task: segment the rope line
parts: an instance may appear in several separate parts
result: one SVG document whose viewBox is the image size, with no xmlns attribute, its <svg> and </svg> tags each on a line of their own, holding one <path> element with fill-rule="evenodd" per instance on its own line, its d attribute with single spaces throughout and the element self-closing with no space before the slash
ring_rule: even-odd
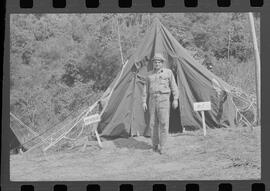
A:
<svg viewBox="0 0 270 191">
<path fill-rule="evenodd" d="M 76 123 L 64 133 L 62 134 L 48 146 L 45 148 L 44 147 L 44 151 L 48 150 L 49 148 L 57 143 L 71 131 L 82 119 L 83 117 L 87 116 L 88 113 L 93 110 L 99 101 L 99 100 L 95 102 L 89 109 L 90 110 L 87 110 L 86 114 L 82 115 L 83 114 L 79 115 L 82 117 L 78 118 L 78 119 Z"/>
<path fill-rule="evenodd" d="M 38 133 L 33 130 L 28 126 L 25 124 L 18 118 L 12 113 L 10 111 L 10 115 L 16 120 L 23 126 L 27 128 L 30 132 L 37 136 L 38 136 Z"/>
</svg>

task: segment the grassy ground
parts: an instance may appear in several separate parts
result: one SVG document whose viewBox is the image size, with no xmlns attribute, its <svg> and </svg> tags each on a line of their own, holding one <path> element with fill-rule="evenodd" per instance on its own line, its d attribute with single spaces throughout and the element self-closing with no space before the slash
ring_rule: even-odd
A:
<svg viewBox="0 0 270 191">
<path fill-rule="evenodd" d="M 239 180 L 244 179 L 260 179 L 261 169 L 261 152 L 260 127 L 255 127 L 253 131 L 247 128 L 240 127 L 233 129 L 216 129 L 207 131 L 207 136 L 203 138 L 202 131 L 189 132 L 171 135 L 168 140 L 168 145 L 166 154 L 162 155 L 152 152 L 151 147 L 151 139 L 143 137 L 137 137 L 126 139 L 119 139 L 103 142 L 104 148 L 100 149 L 96 146 L 96 142 L 92 142 L 84 151 L 81 150 L 82 146 L 78 146 L 71 149 L 56 153 L 49 153 L 46 157 L 42 156 L 30 158 L 29 155 L 11 155 L 10 160 L 10 178 L 14 181 L 68 180 L 72 181 L 77 180 L 173 180 L 213 180 L 223 179 L 230 180 L 235 179 Z"/>
</svg>

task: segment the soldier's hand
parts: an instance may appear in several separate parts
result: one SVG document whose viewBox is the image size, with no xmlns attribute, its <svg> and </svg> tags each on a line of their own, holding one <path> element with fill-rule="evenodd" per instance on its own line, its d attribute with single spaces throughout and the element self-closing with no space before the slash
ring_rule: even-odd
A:
<svg viewBox="0 0 270 191">
<path fill-rule="evenodd" d="M 178 106 L 178 100 L 173 100 L 172 105 L 173 109 L 176 109 Z"/>
<path fill-rule="evenodd" d="M 143 103 L 143 109 L 146 113 L 147 108 L 147 104 L 145 103 Z"/>
</svg>

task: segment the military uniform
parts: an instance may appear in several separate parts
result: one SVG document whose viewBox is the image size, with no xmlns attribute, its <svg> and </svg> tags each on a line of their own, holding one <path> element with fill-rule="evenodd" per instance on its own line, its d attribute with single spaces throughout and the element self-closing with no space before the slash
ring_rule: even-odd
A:
<svg viewBox="0 0 270 191">
<path fill-rule="evenodd" d="M 174 100 L 178 100 L 179 96 L 177 85 L 175 81 L 174 75 L 170 69 L 161 68 L 158 72 L 154 71 L 147 77 L 146 82 L 143 93 L 142 100 L 143 104 L 146 104 L 147 97 L 149 96 L 149 100 L 148 107 L 150 115 L 150 120 L 149 124 L 151 131 L 152 142 L 155 149 L 159 144 L 162 149 L 166 142 L 169 126 L 170 99 L 170 95 L 172 92 Z"/>
</svg>

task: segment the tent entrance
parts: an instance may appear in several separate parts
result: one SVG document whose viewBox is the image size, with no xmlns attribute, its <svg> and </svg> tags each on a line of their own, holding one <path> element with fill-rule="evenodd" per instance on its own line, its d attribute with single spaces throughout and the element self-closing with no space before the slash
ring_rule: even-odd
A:
<svg viewBox="0 0 270 191">
<path fill-rule="evenodd" d="M 181 123 L 180 110 L 179 106 L 175 109 L 174 110 L 171 106 L 170 108 L 170 112 L 169 125 L 169 133 L 176 133 L 183 132 L 183 129 Z M 172 70 L 177 84 L 178 86 L 177 78 L 175 70 Z M 170 105 L 172 105 L 173 97 L 171 94 L 170 99 Z"/>
<path fill-rule="evenodd" d="M 178 133 L 183 131 L 183 129 L 181 123 L 180 115 L 180 111 L 179 107 L 175 109 L 174 110 L 171 106 L 170 111 L 169 126 L 169 133 Z M 171 102 L 172 104 L 172 99 Z"/>
</svg>

